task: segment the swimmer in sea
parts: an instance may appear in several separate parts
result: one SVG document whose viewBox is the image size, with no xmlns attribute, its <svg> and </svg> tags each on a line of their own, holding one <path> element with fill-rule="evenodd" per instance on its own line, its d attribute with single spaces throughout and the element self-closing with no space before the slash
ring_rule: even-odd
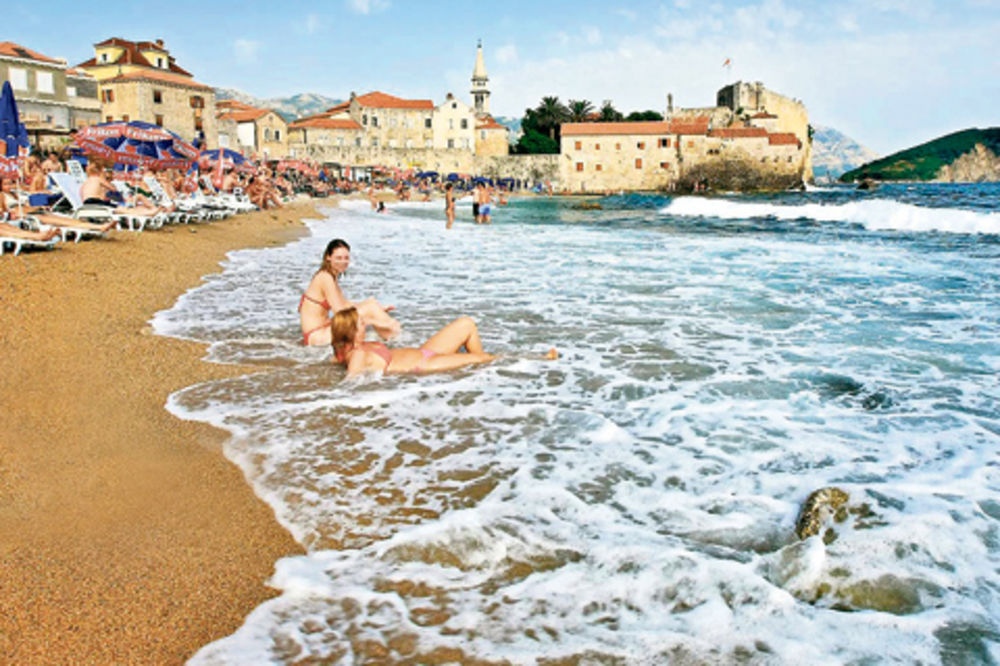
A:
<svg viewBox="0 0 1000 666">
<path fill-rule="evenodd" d="M 400 332 L 400 324 L 388 314 L 395 307 L 382 305 L 372 297 L 356 304 L 345 298 L 337 280 L 347 270 L 350 260 L 350 246 L 343 239 L 334 239 L 326 247 L 320 269 L 315 273 L 300 300 L 299 313 L 304 345 L 329 345 L 331 341 L 329 313 L 355 306 L 364 315 L 366 320 L 383 339 L 390 339 Z"/>
<path fill-rule="evenodd" d="M 333 362 L 345 365 L 348 377 L 370 372 L 380 372 L 391 374 L 443 372 L 471 365 L 488 363 L 494 360 L 495 356 L 484 351 L 475 322 L 470 317 L 459 317 L 435 333 L 420 348 L 400 348 L 390 349 L 381 342 L 364 342 L 365 320 L 354 307 L 336 312 L 333 318 L 331 329 L 334 354 Z M 544 358 L 552 360 L 558 357 L 556 350 L 552 348 Z"/>
</svg>

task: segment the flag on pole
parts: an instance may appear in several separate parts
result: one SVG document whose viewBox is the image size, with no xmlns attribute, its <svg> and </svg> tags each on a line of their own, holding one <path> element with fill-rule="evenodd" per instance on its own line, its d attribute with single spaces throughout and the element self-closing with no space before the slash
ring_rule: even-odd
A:
<svg viewBox="0 0 1000 666">
<path fill-rule="evenodd" d="M 727 57 L 723 64 L 723 67 L 731 67 L 731 59 Z"/>
</svg>

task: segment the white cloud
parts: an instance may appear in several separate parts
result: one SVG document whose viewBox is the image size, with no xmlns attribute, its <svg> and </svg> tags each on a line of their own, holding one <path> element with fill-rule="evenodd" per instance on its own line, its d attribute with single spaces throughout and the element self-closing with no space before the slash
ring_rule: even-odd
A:
<svg viewBox="0 0 1000 666">
<path fill-rule="evenodd" d="M 322 22 L 320 18 L 317 14 L 311 13 L 306 16 L 305 30 L 309 34 L 313 34 L 319 31 L 322 26 Z"/>
<path fill-rule="evenodd" d="M 628 9 L 620 8 L 614 12 L 629 21 L 635 21 L 638 17 L 637 12 Z"/>
<path fill-rule="evenodd" d="M 233 46 L 234 53 L 238 61 L 245 63 L 251 63 L 256 62 L 258 53 L 262 44 L 258 41 L 240 38 L 234 41 Z"/>
<path fill-rule="evenodd" d="M 390 4 L 389 0 L 346 0 L 348 8 L 357 13 L 366 15 L 383 11 L 388 8 Z"/>
<path fill-rule="evenodd" d="M 516 46 L 512 44 L 507 44 L 497 48 L 495 55 L 497 62 L 503 64 L 507 64 L 516 62 L 518 58 L 518 55 Z"/>
<path fill-rule="evenodd" d="M 596 45 L 600 43 L 602 39 L 601 30 L 593 26 L 583 28 L 583 37 L 585 42 L 589 45 Z"/>
</svg>

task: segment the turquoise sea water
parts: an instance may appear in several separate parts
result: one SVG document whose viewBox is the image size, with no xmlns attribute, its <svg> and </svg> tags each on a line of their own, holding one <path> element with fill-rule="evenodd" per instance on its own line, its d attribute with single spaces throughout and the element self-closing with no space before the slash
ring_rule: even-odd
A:
<svg viewBox="0 0 1000 666">
<path fill-rule="evenodd" d="M 272 582 L 283 594 L 255 610 L 238 632 L 199 651 L 192 663 L 358 663 L 379 654 L 391 663 L 433 654 L 532 664 L 565 658 L 574 663 L 995 663 L 1000 660 L 1000 344 L 1000 187 L 901 185 L 866 193 L 840 188 L 771 196 L 667 197 L 631 195 L 600 198 L 601 210 L 583 210 L 578 199 L 523 198 L 496 210 L 491 227 L 474 227 L 468 203 L 460 202 L 457 227 L 445 232 L 440 203 L 398 205 L 382 216 L 350 204 L 308 224 L 312 235 L 284 247 L 231 253 L 224 269 L 153 320 L 157 332 L 210 342 L 214 361 L 258 364 L 258 374 L 188 388 L 172 396 L 167 408 L 182 417 L 212 422 L 234 433 L 225 451 L 309 554 L 278 561 Z M 489 367 L 432 376 L 392 376 L 344 383 L 327 350 L 300 348 L 295 306 L 328 240 L 340 236 L 352 243 L 352 269 L 342 282 L 347 295 L 397 304 L 405 345 L 416 345 L 456 315 L 477 319 L 486 348 L 504 357 Z M 833 484 L 849 493 L 848 510 L 827 534 L 800 541 L 793 534 L 799 507 L 811 491 Z M 536 359 L 552 345 L 563 355 L 555 364 Z"/>
</svg>

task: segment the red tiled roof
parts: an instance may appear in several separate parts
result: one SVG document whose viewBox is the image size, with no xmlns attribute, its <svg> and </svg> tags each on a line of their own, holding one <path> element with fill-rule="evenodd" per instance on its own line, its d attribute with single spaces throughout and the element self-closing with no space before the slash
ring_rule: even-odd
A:
<svg viewBox="0 0 1000 666">
<path fill-rule="evenodd" d="M 349 109 L 350 102 L 343 102 L 326 110 L 322 115 L 331 115 L 343 112 Z"/>
<path fill-rule="evenodd" d="M 302 119 L 294 121 L 287 126 L 289 130 L 303 128 L 330 129 L 362 130 L 362 126 L 353 120 L 347 119 L 333 119 L 321 115 Z"/>
<path fill-rule="evenodd" d="M 233 120 L 237 122 L 247 122 L 256 120 L 272 112 L 268 109 L 246 109 L 238 108 L 240 109 L 229 110 L 219 114 L 218 118 L 222 120 Z"/>
<path fill-rule="evenodd" d="M 724 128 L 711 130 L 708 136 L 720 138 L 764 138 L 768 136 L 767 130 L 763 128 L 747 127 L 735 127 L 731 128 Z"/>
<path fill-rule="evenodd" d="M 74 68 L 70 68 L 66 70 L 66 75 L 69 76 L 83 78 L 93 79 L 94 77 L 88 73 L 82 70 Z"/>
<path fill-rule="evenodd" d="M 750 117 L 753 119 L 775 119 L 779 116 L 762 111 Z"/>
<path fill-rule="evenodd" d="M 79 67 L 91 67 L 114 64 L 127 64 L 157 69 L 140 52 L 141 48 L 159 50 L 167 54 L 168 70 L 180 75 L 191 76 L 189 72 L 178 66 L 165 48 L 160 45 L 150 42 L 144 42 L 136 43 L 119 38 L 111 38 L 95 44 L 95 47 L 104 46 L 117 46 L 123 49 L 123 53 L 114 61 L 104 62 L 97 62 L 96 56 L 76 66 Z"/>
<path fill-rule="evenodd" d="M 612 122 L 582 123 L 564 123 L 561 127 L 561 135 L 566 136 L 611 135 L 653 135 L 682 134 L 703 135 L 708 132 L 709 121 L 708 117 L 700 117 L 689 120 L 681 121 L 634 121 Z"/>
<path fill-rule="evenodd" d="M 44 55 L 15 43 L 7 41 L 0 43 L 0 55 L 31 60 L 35 60 L 43 62 L 62 65 L 64 62 Z"/>
<path fill-rule="evenodd" d="M 250 105 L 234 99 L 226 99 L 224 100 L 218 100 L 216 103 L 216 109 L 237 110 L 249 110 L 257 108 Z"/>
<path fill-rule="evenodd" d="M 106 81 L 108 82 L 124 82 L 144 80 L 164 83 L 205 90 L 213 90 L 210 86 L 198 82 L 188 77 L 178 75 L 153 68 L 124 73 Z"/>
<path fill-rule="evenodd" d="M 560 132 L 562 136 L 611 135 L 634 135 L 667 134 L 671 133 L 669 123 L 658 121 L 638 121 L 634 122 L 606 122 L 584 123 L 562 123 Z"/>
<path fill-rule="evenodd" d="M 768 135 L 769 145 L 797 145 L 801 146 L 801 143 L 798 138 L 794 133 L 774 133 Z"/>
<path fill-rule="evenodd" d="M 486 129 L 502 129 L 507 130 L 507 127 L 498 123 L 492 116 L 488 116 L 479 120 L 475 128 L 479 130 Z"/>
<path fill-rule="evenodd" d="M 422 109 L 431 110 L 435 107 L 431 100 L 409 100 L 400 98 L 377 91 L 356 97 L 356 101 L 362 106 L 372 108 L 389 108 L 412 109 Z"/>
</svg>

